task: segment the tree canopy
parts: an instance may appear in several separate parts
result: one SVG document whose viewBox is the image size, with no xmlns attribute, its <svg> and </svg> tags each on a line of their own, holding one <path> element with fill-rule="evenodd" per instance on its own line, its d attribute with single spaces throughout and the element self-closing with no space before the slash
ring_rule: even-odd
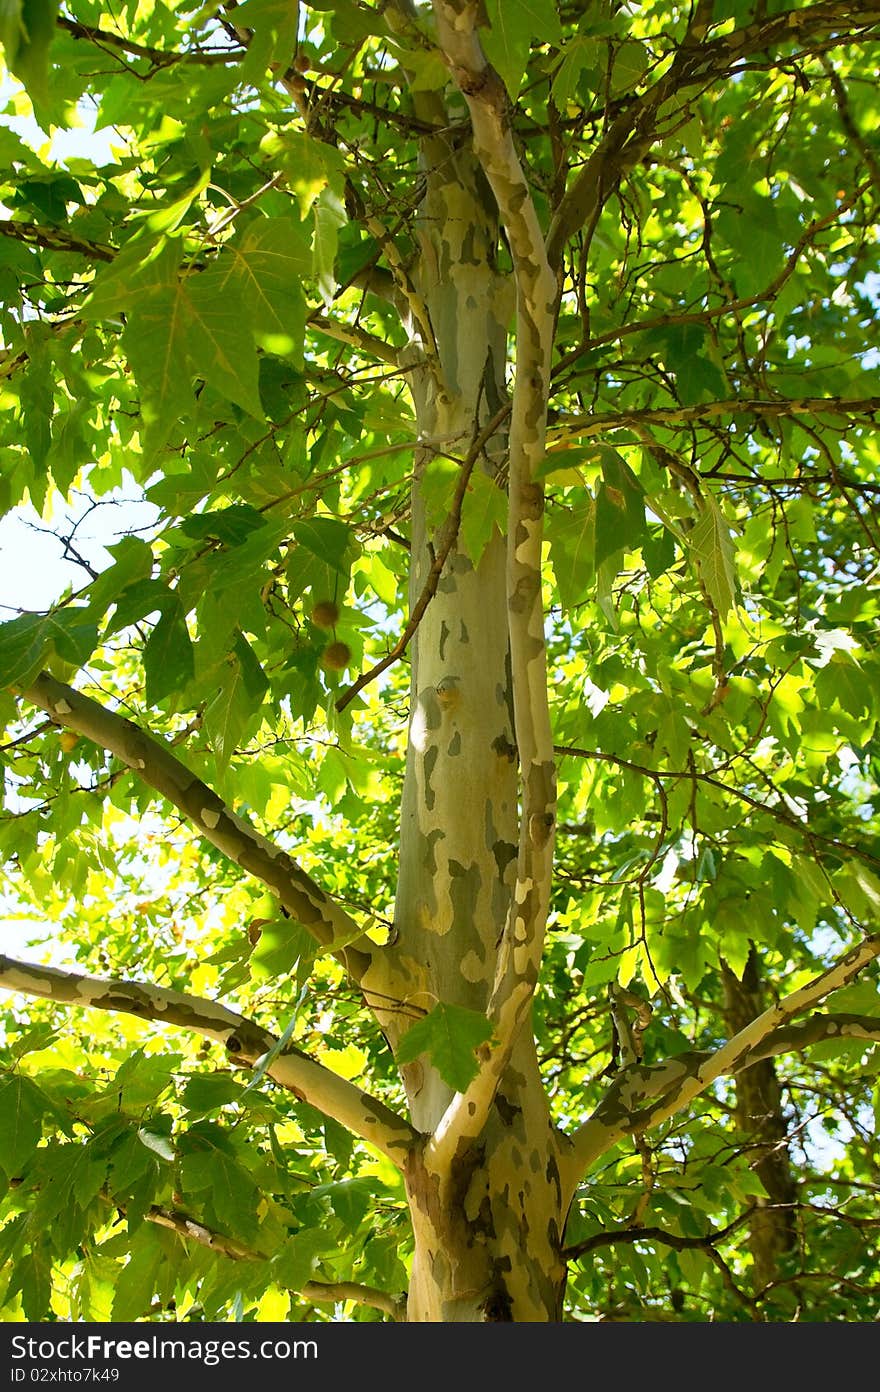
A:
<svg viewBox="0 0 880 1392">
<path fill-rule="evenodd" d="M 447 1319 L 875 1320 L 880 1313 L 876 1258 L 878 1062 L 880 455 L 878 6 L 854 0 L 484 0 L 234 0 L 221 4 L 12 0 L 0 17 L 8 81 L 0 127 L 0 507 L 106 509 L 114 537 L 98 561 L 69 526 L 55 527 L 74 579 L 55 605 L 35 613 L 7 594 L 0 629 L 2 911 L 33 924 L 30 960 L 0 956 L 6 1010 L 0 1057 L 1 1300 L 4 1320 Z M 49 136 L 79 126 L 109 142 L 75 157 L 53 157 Z M 122 499 L 150 504 L 131 526 Z"/>
</svg>

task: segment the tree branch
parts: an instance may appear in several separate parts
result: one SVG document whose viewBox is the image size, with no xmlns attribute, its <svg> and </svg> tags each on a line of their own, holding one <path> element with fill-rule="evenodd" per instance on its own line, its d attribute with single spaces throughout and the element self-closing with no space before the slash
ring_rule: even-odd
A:
<svg viewBox="0 0 880 1392">
<path fill-rule="evenodd" d="M 355 980 L 359 981 L 373 961 L 381 960 L 381 951 L 367 939 L 354 919 L 307 875 L 295 860 L 228 807 L 218 795 L 170 752 L 169 744 L 143 731 L 138 725 L 108 710 L 95 701 L 44 672 L 21 695 L 46 712 L 55 723 L 75 731 L 116 756 L 141 779 L 175 806 L 209 843 L 268 887 L 293 919 L 302 925 L 323 948 L 334 952 Z"/>
<path fill-rule="evenodd" d="M 811 844 L 824 846 L 859 860 L 875 869 L 880 869 L 880 858 L 859 846 L 843 842 L 819 832 L 790 812 L 763 802 L 747 793 L 740 787 L 727 783 L 711 774 L 694 769 L 668 770 L 651 769 L 611 753 L 567 745 L 555 745 L 556 753 L 608 763 L 637 772 L 653 781 L 657 788 L 664 779 L 676 780 L 681 779 L 704 783 L 744 802 L 755 810 L 766 814 L 775 820 L 801 833 Z"/>
<path fill-rule="evenodd" d="M 402 368 L 400 356 L 397 350 L 391 345 L 357 325 L 353 325 L 341 320 L 333 320 L 322 314 L 316 312 L 308 316 L 307 325 L 337 341 L 353 347 L 366 355 L 385 362 L 396 368 Z"/>
<path fill-rule="evenodd" d="M 852 420 L 861 416 L 874 417 L 880 410 L 880 397 L 844 398 L 771 398 L 765 399 L 733 399 L 704 403 L 700 405 L 665 408 L 654 408 L 597 414 L 590 416 L 557 418 L 548 433 L 548 438 L 559 444 L 575 439 L 603 435 L 607 430 L 639 425 L 666 425 L 699 424 L 725 415 L 746 414 L 769 418 L 809 415 L 827 415 Z"/>
<path fill-rule="evenodd" d="M 0 988 L 62 1004 L 123 1013 L 193 1031 L 223 1045 L 233 1063 L 253 1066 L 278 1043 L 274 1035 L 252 1021 L 214 1001 L 151 984 L 104 979 L 0 956 Z M 275 1082 L 341 1124 L 402 1168 L 409 1150 L 420 1138 L 412 1126 L 380 1101 L 290 1045 L 272 1060 L 266 1071 Z"/>
<path fill-rule="evenodd" d="M 640 1241 L 661 1243 L 675 1250 L 682 1250 L 706 1248 L 724 1239 L 748 1221 L 754 1211 L 754 1204 L 723 1228 L 711 1231 L 703 1235 L 690 1237 L 672 1233 L 658 1227 L 632 1227 L 615 1231 L 604 1231 L 596 1233 L 580 1242 L 564 1249 L 562 1255 L 567 1260 L 574 1260 L 590 1252 L 609 1245 L 630 1245 Z"/>
<path fill-rule="evenodd" d="M 62 15 L 56 18 L 56 25 L 76 39 L 86 40 L 98 47 L 116 49 L 133 57 L 147 59 L 158 69 L 180 62 L 186 62 L 211 66 L 241 61 L 246 55 L 246 49 L 242 48 L 192 50 L 179 52 L 159 49 L 139 43 L 118 33 L 82 23 Z"/>
<path fill-rule="evenodd" d="M 291 1293 L 311 1303 L 333 1303 L 352 1302 L 380 1310 L 397 1323 L 405 1318 L 406 1300 L 370 1286 L 354 1282 L 331 1282 L 309 1281 L 299 1288 L 291 1288 Z M 158 1205 L 152 1205 L 144 1215 L 147 1221 L 170 1230 L 185 1240 L 192 1240 L 233 1260 L 266 1261 L 265 1254 L 248 1248 L 236 1241 L 209 1228 L 180 1211 L 165 1209 Z"/>
<path fill-rule="evenodd" d="M 81 254 L 102 262 L 111 262 L 116 254 L 115 249 L 93 242 L 78 238 L 64 229 L 47 227 L 30 222 L 2 219 L 0 223 L 0 235 L 19 241 L 30 246 L 55 251 Z"/>
<path fill-rule="evenodd" d="M 719 1077 L 732 1075 L 762 1058 L 792 1050 L 829 1038 L 880 1039 L 880 1023 L 864 1016 L 818 1015 L 799 1025 L 790 1025 L 791 1017 L 814 1006 L 827 995 L 850 982 L 868 963 L 880 956 L 880 933 L 866 938 L 825 971 L 766 1010 L 715 1051 L 683 1053 L 654 1066 L 631 1065 L 618 1076 L 592 1114 L 571 1136 L 572 1150 L 566 1161 L 572 1189 L 590 1164 L 628 1134 L 639 1134 L 677 1114 Z M 651 1105 L 644 1104 L 652 1098 L 659 1099 Z"/>
<path fill-rule="evenodd" d="M 608 198 L 624 174 L 642 159 L 657 137 L 657 124 L 661 106 L 680 90 L 709 83 L 730 74 L 747 56 L 780 46 L 840 33 L 839 43 L 854 43 L 880 22 L 880 6 L 827 0 L 743 26 L 715 39 L 698 41 L 692 30 L 678 49 L 668 71 L 618 115 L 561 200 L 547 235 L 547 253 L 551 266 L 559 266 L 566 243 L 583 226 L 590 235 Z"/>
<path fill-rule="evenodd" d="M 404 1322 L 406 1317 L 406 1296 L 397 1297 L 372 1287 L 353 1282 L 335 1282 L 329 1283 L 312 1281 L 305 1284 L 298 1293 L 305 1299 L 314 1303 L 349 1301 L 377 1309 L 388 1315 L 393 1322 Z"/>
</svg>

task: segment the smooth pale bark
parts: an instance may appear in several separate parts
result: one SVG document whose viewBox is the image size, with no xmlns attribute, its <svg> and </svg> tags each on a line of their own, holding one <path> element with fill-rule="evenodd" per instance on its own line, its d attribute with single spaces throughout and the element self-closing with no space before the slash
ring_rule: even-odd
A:
<svg viewBox="0 0 880 1392">
<path fill-rule="evenodd" d="M 397 991 L 408 1003 L 429 1010 L 440 1001 L 488 1013 L 498 984 L 499 949 L 515 918 L 520 834 L 520 777 L 510 652 L 510 561 L 508 539 L 495 530 L 477 559 L 468 554 L 460 535 L 453 542 L 436 591 L 411 644 L 410 732 L 403 798 L 392 968 Z M 561 1251 L 565 1215 L 557 1154 L 566 1143 L 552 1125 L 527 1016 L 533 981 L 512 1002 L 518 1017 L 511 1021 L 496 1077 L 486 1050 L 477 1135 L 461 1135 L 455 1097 L 425 1057 L 402 1069 L 413 1121 L 427 1141 L 411 1151 L 405 1170 L 416 1244 L 407 1306 L 409 1321 L 546 1321 L 560 1318 L 565 1272 Z M 432 343 L 426 344 L 417 318 L 409 324 L 414 348 L 427 359 L 412 375 L 420 441 L 413 492 L 411 607 L 416 607 L 436 558 L 459 519 L 436 514 L 436 470 L 450 459 L 506 484 L 510 445 L 506 435 L 491 436 L 474 458 L 473 444 L 505 405 L 508 337 L 513 321 L 515 291 L 511 277 L 496 270 L 498 206 L 462 130 L 447 143 L 434 138 L 427 148 L 427 190 L 418 225 L 419 256 L 412 286 L 431 319 Z M 432 1136 L 445 1116 L 453 1119 L 448 1149 L 437 1155 Z M 465 1117 L 478 1109 L 465 1098 Z"/>
</svg>

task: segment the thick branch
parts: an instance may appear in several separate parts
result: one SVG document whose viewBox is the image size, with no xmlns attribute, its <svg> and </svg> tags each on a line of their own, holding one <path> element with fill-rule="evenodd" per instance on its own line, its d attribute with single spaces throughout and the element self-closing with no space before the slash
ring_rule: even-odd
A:
<svg viewBox="0 0 880 1392">
<path fill-rule="evenodd" d="M 793 416 L 832 416 L 847 420 L 875 416 L 880 410 L 880 397 L 844 398 L 806 398 L 792 399 L 778 397 L 765 399 L 733 399 L 704 403 L 700 405 L 601 413 L 589 416 L 556 419 L 548 435 L 557 444 L 573 439 L 603 435 L 610 430 L 637 425 L 667 425 L 700 424 L 724 415 L 744 414 L 767 418 L 783 418 Z"/>
<path fill-rule="evenodd" d="M 412 609 L 410 616 L 400 636 L 386 655 L 372 667 L 361 673 L 336 701 L 336 709 L 341 712 L 359 693 L 362 689 L 402 656 L 415 634 L 430 603 L 437 591 L 447 559 L 458 538 L 462 511 L 472 472 L 482 450 L 509 413 L 509 404 L 505 404 L 482 429 L 462 461 L 459 477 L 442 533 L 442 541 L 438 544 L 420 594 Z"/>
<path fill-rule="evenodd" d="M 115 250 L 94 242 L 78 238 L 74 235 L 59 228 L 46 227 L 30 222 L 2 219 L 0 223 L 0 235 L 22 242 L 26 245 L 54 251 L 82 254 L 95 260 L 106 262 L 112 261 L 116 254 Z"/>
<path fill-rule="evenodd" d="M 564 1250 L 563 1254 L 566 1260 L 573 1260 L 605 1246 L 628 1245 L 643 1241 L 647 1243 L 658 1242 L 675 1250 L 705 1249 L 728 1237 L 734 1231 L 748 1221 L 754 1209 L 750 1207 L 722 1229 L 714 1230 L 700 1236 L 686 1236 L 672 1233 L 658 1227 L 632 1227 L 615 1231 L 601 1231 Z"/>
<path fill-rule="evenodd" d="M 567 1163 L 572 1167 L 569 1177 L 573 1186 L 591 1163 L 628 1134 L 639 1134 L 677 1114 L 721 1076 L 729 1076 L 767 1056 L 801 1048 L 824 1039 L 846 1037 L 880 1039 L 880 1023 L 863 1016 L 818 1015 L 799 1025 L 790 1025 L 793 1016 L 813 1007 L 827 995 L 850 982 L 868 963 L 880 956 L 880 934 L 872 935 L 850 950 L 831 967 L 766 1010 L 714 1052 L 681 1054 L 653 1067 L 634 1065 L 622 1071 L 593 1113 L 572 1135 L 573 1149 Z M 644 1104 L 653 1098 L 659 1099 L 648 1106 Z"/>
<path fill-rule="evenodd" d="M 854 1039 L 873 1043 L 880 1042 L 880 1018 L 838 1012 L 818 1014 L 803 1022 L 782 1027 L 774 1031 L 744 1057 L 737 1071 L 769 1057 L 791 1052 L 799 1052 L 810 1045 L 836 1039 Z"/>
<path fill-rule="evenodd" d="M 341 1302 L 350 1301 L 379 1310 L 387 1315 L 393 1322 L 404 1322 L 406 1315 L 406 1296 L 397 1297 L 376 1288 L 353 1282 L 313 1282 L 306 1283 L 298 1293 L 304 1299 L 313 1303 Z"/>
<path fill-rule="evenodd" d="M 278 1043 L 269 1031 L 217 1002 L 150 984 L 99 978 L 0 956 L 0 988 L 64 1004 L 123 1013 L 189 1030 L 221 1043 L 235 1063 L 254 1065 Z M 274 1058 L 266 1071 L 275 1082 L 346 1127 L 402 1168 L 406 1155 L 419 1136 L 409 1123 L 381 1102 L 298 1050 L 289 1047 Z"/>
<path fill-rule="evenodd" d="M 397 368 L 401 367 L 400 355 L 394 347 L 357 325 L 353 325 L 341 320 L 334 320 L 316 312 L 307 319 L 307 324 L 337 341 L 353 347 L 368 356 L 381 360 Z"/>
<path fill-rule="evenodd" d="M 347 912 L 319 887 L 288 854 L 257 831 L 171 753 L 168 744 L 147 733 L 131 721 L 105 709 L 102 705 L 44 672 L 21 694 L 30 702 L 45 711 L 55 723 L 70 728 L 116 756 L 150 786 L 176 807 L 202 836 L 236 864 L 260 880 L 275 896 L 291 917 L 303 926 L 322 947 L 333 950 L 333 943 L 352 944 L 338 947 L 337 954 L 355 980 L 359 980 L 378 951 Z"/>
</svg>

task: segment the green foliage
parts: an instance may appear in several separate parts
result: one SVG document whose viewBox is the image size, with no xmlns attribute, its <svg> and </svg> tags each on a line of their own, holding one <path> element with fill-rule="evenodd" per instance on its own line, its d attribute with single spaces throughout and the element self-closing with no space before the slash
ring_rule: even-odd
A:
<svg viewBox="0 0 880 1392">
<path fill-rule="evenodd" d="M 401 1064 L 412 1062 L 424 1052 L 450 1087 L 457 1091 L 463 1091 L 478 1072 L 476 1049 L 491 1038 L 492 1030 L 484 1015 L 449 1004 L 440 1003 L 405 1033 L 396 1057 Z"/>
<path fill-rule="evenodd" d="M 421 1061 L 458 1092 L 473 1078 L 492 1027 L 450 992 L 391 1049 L 343 969 L 344 931 L 323 951 L 252 874 L 207 841 L 125 761 L 37 714 L 21 695 L 44 668 L 162 739 L 179 760 L 311 875 L 377 941 L 391 940 L 407 722 L 406 659 L 346 698 L 347 683 L 384 661 L 405 626 L 415 542 L 410 502 L 417 443 L 435 449 L 422 481 L 430 528 L 448 522 L 470 440 L 420 440 L 413 304 L 427 278 L 423 136 L 467 121 L 425 8 L 246 0 L 229 19 L 210 7 L 11 1 L 0 7 L 0 39 L 11 78 L 0 128 L 0 507 L 64 536 L 70 587 L 45 612 L 7 594 L 0 629 L 2 911 L 34 928 L 29 956 L 95 975 L 154 982 L 225 1003 L 403 1112 L 398 1065 Z M 757 1013 L 877 928 L 880 894 L 877 355 L 877 27 L 845 5 L 820 26 L 814 5 L 715 0 L 707 34 L 686 34 L 693 5 L 486 0 L 479 38 L 506 91 L 513 136 L 544 232 L 616 123 L 635 120 L 595 185 L 604 195 L 564 244 L 545 460 L 548 681 L 560 790 L 554 898 L 532 1025 L 555 1120 L 570 1129 L 599 1102 L 620 1062 L 607 993 L 622 985 L 653 1007 L 644 1062 L 715 1047 L 731 1033 L 736 998 Z M 300 1296 L 306 1283 L 355 1281 L 396 1294 L 405 1288 L 412 1240 L 400 1176 L 341 1126 L 202 1040 L 158 1023 L 12 995 L 0 1039 L 1 1307 L 6 1320 L 331 1319 L 335 1309 Z M 755 1273 L 744 1213 L 768 1192 L 729 1078 L 640 1142 L 620 1142 L 579 1190 L 565 1235 L 573 1256 L 566 1306 L 573 1318 L 750 1319 Z M 876 1044 L 838 1038 L 776 1059 L 799 1233 L 758 1302 L 767 1320 L 876 1320 L 880 1309 L 870 1253 L 878 1099 Z M 461 504 L 460 553 L 476 566 L 507 518 L 505 465 L 493 440 L 475 461 Z M 877 969 L 869 969 L 832 1007 L 877 1020 Z M 106 553 L 89 547 L 63 509 L 109 516 Z M 83 121 L 88 134 L 74 156 L 51 140 Z M 351 654 L 342 673 L 321 660 L 331 642 Z M 479 427 L 505 407 L 486 391 Z M 339 615 L 330 629 L 311 618 L 321 603 Z M 639 1240 L 594 1242 L 639 1224 Z M 344 1318 L 379 1317 L 346 1302 Z M 509 269 L 509 237 L 493 258 Z"/>
</svg>

